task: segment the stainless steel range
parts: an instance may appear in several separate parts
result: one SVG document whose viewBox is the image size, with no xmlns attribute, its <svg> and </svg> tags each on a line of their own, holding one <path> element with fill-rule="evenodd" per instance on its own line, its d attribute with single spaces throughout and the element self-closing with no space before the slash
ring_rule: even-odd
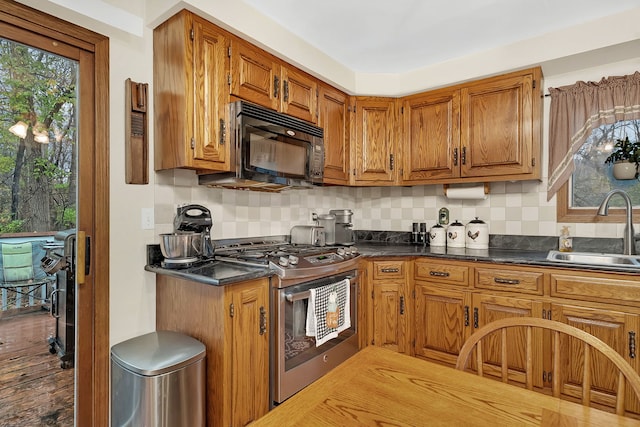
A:
<svg viewBox="0 0 640 427">
<path fill-rule="evenodd" d="M 216 247 L 216 259 L 248 265 L 261 266 L 272 269 L 277 277 L 272 281 L 271 302 L 271 398 L 274 405 L 282 402 L 341 363 L 359 350 L 358 336 L 359 328 L 357 322 L 359 286 L 358 264 L 360 255 L 355 247 L 321 247 L 306 245 L 292 245 L 284 241 L 245 241 Z M 331 308 L 324 308 L 336 304 L 338 316 L 334 325 L 328 321 Z M 310 322 L 314 327 L 310 332 Z"/>
</svg>

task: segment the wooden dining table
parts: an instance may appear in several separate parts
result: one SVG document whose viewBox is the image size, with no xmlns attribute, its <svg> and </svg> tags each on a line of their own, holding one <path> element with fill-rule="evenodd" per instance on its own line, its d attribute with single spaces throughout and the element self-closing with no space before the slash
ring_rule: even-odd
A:
<svg viewBox="0 0 640 427">
<path fill-rule="evenodd" d="M 492 426 L 640 426 L 640 421 L 496 381 L 375 346 L 370 345 L 253 423 L 253 427 L 270 426 L 278 427 L 287 426 Z"/>
</svg>

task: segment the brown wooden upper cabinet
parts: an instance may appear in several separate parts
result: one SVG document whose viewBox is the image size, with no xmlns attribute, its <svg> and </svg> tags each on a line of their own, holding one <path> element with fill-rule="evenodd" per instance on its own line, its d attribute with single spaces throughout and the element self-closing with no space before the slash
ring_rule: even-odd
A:
<svg viewBox="0 0 640 427">
<path fill-rule="evenodd" d="M 438 178 L 452 178 L 460 176 L 459 160 L 460 142 L 460 90 L 447 88 L 402 98 L 403 149 L 402 181 L 409 183 L 429 183 Z"/>
<path fill-rule="evenodd" d="M 461 112 L 460 157 L 461 177 L 508 177 L 524 179 L 540 179 L 540 166 L 541 100 L 542 73 L 539 67 L 483 80 L 461 89 Z"/>
<path fill-rule="evenodd" d="M 403 119 L 403 166 L 401 178 L 403 184 L 422 184 L 476 181 L 540 179 L 541 102 L 542 73 L 539 67 L 411 96 L 401 99 Z"/>
<path fill-rule="evenodd" d="M 355 147 L 352 151 L 352 157 L 354 172 L 354 178 L 353 182 L 357 185 L 391 185 L 396 182 L 397 170 L 396 164 L 398 155 L 396 145 L 395 110 L 395 99 L 379 97 L 355 97 Z"/>
<path fill-rule="evenodd" d="M 184 9 L 154 29 L 154 111 L 155 169 L 187 168 L 202 171 L 229 171 L 231 150 L 228 129 L 227 104 L 234 100 L 243 99 L 321 126 L 325 133 L 325 184 L 368 186 L 405 185 L 535 179 L 540 179 L 542 73 L 539 67 L 400 98 L 350 96 Z"/>
<path fill-rule="evenodd" d="M 229 170 L 229 146 L 223 124 L 229 99 L 229 93 L 226 76 L 230 67 L 227 52 L 228 34 L 188 11 L 182 11 L 154 29 L 154 108 L 155 170 L 182 168 L 225 171 Z"/>
<path fill-rule="evenodd" d="M 290 115 L 309 122 L 318 123 L 318 81 L 305 73 L 281 61 L 274 56 L 240 39 L 232 39 L 230 48 L 231 60 L 231 72 L 230 76 L 231 94 L 243 99 Z"/>
<path fill-rule="evenodd" d="M 351 136 L 350 97 L 344 93 L 326 84 L 320 84 L 318 101 L 319 111 L 318 125 L 324 129 L 325 160 L 324 169 L 324 183 L 348 185 L 350 181 L 350 140 Z"/>
</svg>

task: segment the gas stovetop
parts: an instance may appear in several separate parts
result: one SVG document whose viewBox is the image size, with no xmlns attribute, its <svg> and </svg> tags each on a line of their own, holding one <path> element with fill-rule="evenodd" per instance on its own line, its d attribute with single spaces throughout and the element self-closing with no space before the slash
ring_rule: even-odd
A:
<svg viewBox="0 0 640 427">
<path fill-rule="evenodd" d="M 215 247 L 215 256 L 217 260 L 273 269 L 280 278 L 288 278 L 312 276 L 325 273 L 330 273 L 349 264 L 355 264 L 355 260 L 360 256 L 355 247 L 335 246 L 327 246 L 321 247 L 309 245 L 295 245 L 280 241 L 262 241 L 258 242 L 246 242 Z"/>
</svg>

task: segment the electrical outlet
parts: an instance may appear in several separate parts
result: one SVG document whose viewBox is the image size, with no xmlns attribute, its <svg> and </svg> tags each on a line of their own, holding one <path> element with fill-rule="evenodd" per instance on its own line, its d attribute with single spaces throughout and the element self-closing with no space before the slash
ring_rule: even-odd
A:
<svg viewBox="0 0 640 427">
<path fill-rule="evenodd" d="M 142 208 L 141 211 L 141 226 L 143 230 L 148 230 L 153 229 L 155 228 L 154 219 L 154 209 L 152 208 Z"/>
</svg>

